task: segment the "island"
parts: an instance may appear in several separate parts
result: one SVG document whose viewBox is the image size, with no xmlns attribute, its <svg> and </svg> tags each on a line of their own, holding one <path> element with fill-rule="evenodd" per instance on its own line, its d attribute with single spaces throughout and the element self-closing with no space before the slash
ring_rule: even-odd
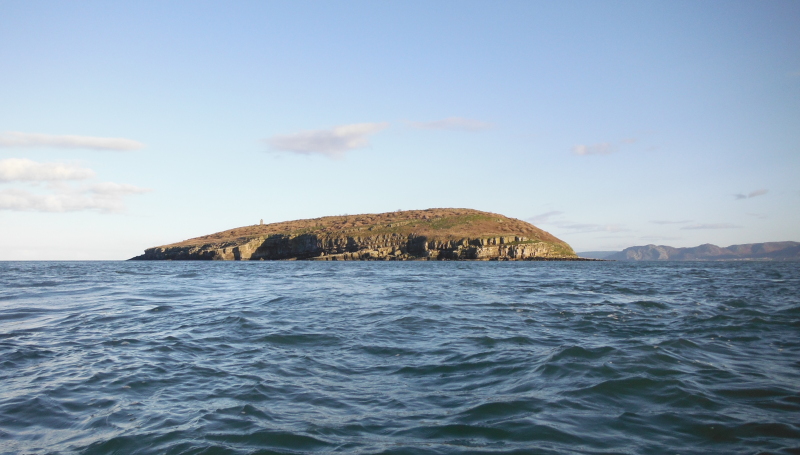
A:
<svg viewBox="0 0 800 455">
<path fill-rule="evenodd" d="M 330 261 L 355 260 L 581 260 L 567 243 L 527 222 L 497 214 L 470 209 L 454 208 L 400 211 L 375 214 L 346 215 L 246 226 L 166 245 L 146 249 L 143 254 L 131 260 L 321 260 Z"/>
</svg>

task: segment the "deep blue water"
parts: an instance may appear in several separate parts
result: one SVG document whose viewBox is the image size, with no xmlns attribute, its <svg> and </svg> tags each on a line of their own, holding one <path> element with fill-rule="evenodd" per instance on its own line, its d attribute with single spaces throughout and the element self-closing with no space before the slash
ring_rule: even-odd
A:
<svg viewBox="0 0 800 455">
<path fill-rule="evenodd" d="M 0 453 L 169 454 L 321 453 L 418 454 L 483 453 L 601 454 L 800 453 L 800 263 L 426 262 L 5 262 L 0 264 Z"/>
</svg>

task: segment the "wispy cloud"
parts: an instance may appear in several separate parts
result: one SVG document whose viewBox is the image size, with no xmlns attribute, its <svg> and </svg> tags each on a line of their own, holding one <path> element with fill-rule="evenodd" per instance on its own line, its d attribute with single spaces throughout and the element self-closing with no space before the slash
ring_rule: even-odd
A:
<svg viewBox="0 0 800 455">
<path fill-rule="evenodd" d="M 597 143 L 599 144 L 585 145 L 575 145 L 572 149 L 573 153 L 580 156 L 593 155 L 604 155 L 613 153 L 615 150 L 614 146 L 610 143 Z"/>
<path fill-rule="evenodd" d="M 85 136 L 69 135 L 55 135 L 35 133 L 11 132 L 4 132 L 0 134 L 0 147 L 44 147 L 65 148 L 74 149 L 79 148 L 103 150 L 126 151 L 140 149 L 144 147 L 142 143 L 134 140 L 123 138 L 112 138 Z"/>
<path fill-rule="evenodd" d="M 303 154 L 321 154 L 333 158 L 343 158 L 346 151 L 365 147 L 369 145 L 368 136 L 389 127 L 387 122 L 381 123 L 363 123 L 338 126 L 328 130 L 312 130 L 286 135 L 278 135 L 266 140 L 273 150 Z"/>
<path fill-rule="evenodd" d="M 122 184 L 111 182 L 102 182 L 85 187 L 82 191 L 104 197 L 114 197 L 135 194 L 140 194 L 150 192 L 152 189 L 143 188 L 128 184 Z"/>
<path fill-rule="evenodd" d="M 546 224 L 551 221 L 553 217 L 563 214 L 563 212 L 559 211 L 551 211 L 542 213 L 526 219 L 529 222 L 535 225 L 538 224 Z"/>
<path fill-rule="evenodd" d="M 558 227 L 563 229 L 570 230 L 570 234 L 597 232 L 613 232 L 611 233 L 628 231 L 630 230 L 616 224 L 602 224 L 580 223 L 567 223 L 565 224 L 558 224 Z"/>
<path fill-rule="evenodd" d="M 450 117 L 444 119 L 426 122 L 410 122 L 411 126 L 421 129 L 453 130 L 460 131 L 479 131 L 492 128 L 493 124 L 477 120 L 458 117 Z"/>
<path fill-rule="evenodd" d="M 35 192 L 18 188 L 0 189 L 0 210 L 52 212 L 66 212 L 88 210 L 94 210 L 102 212 L 116 212 L 124 209 L 124 197 L 150 191 L 149 189 L 141 188 L 131 185 L 108 182 L 76 186 L 65 183 L 65 181 L 91 179 L 95 174 L 93 170 L 70 164 L 51 162 L 41 163 L 25 159 L 10 158 L 0 161 L 0 183 L 26 183 L 30 184 L 47 183 L 45 191 Z"/>
<path fill-rule="evenodd" d="M 682 227 L 681 230 L 703 230 L 726 229 L 732 229 L 741 228 L 741 226 L 729 223 L 718 223 L 714 224 L 696 224 Z"/>
<path fill-rule="evenodd" d="M 680 224 L 684 224 L 689 222 L 692 220 L 679 220 L 675 221 L 671 220 L 651 220 L 650 223 L 652 223 L 662 225 Z"/>
<path fill-rule="evenodd" d="M 561 216 L 565 212 L 559 211 L 551 211 L 542 213 L 526 219 L 529 222 L 535 225 L 541 224 L 542 225 L 554 226 L 560 229 L 568 231 L 568 234 L 575 234 L 595 232 L 604 232 L 608 233 L 625 232 L 630 230 L 618 224 L 578 223 L 568 220 Z"/>
<path fill-rule="evenodd" d="M 679 240 L 683 239 L 681 237 L 667 236 L 640 236 L 639 239 L 647 241 L 655 241 L 674 240 Z"/>
<path fill-rule="evenodd" d="M 759 189 L 746 194 L 737 194 L 733 196 L 738 200 L 747 199 L 764 195 L 768 193 L 768 189 Z"/>
<path fill-rule="evenodd" d="M 106 182 L 77 188 L 63 184 L 58 184 L 51 186 L 50 193 L 42 194 L 15 188 L 0 190 L 0 210 L 48 212 L 69 212 L 91 210 L 106 213 L 124 211 L 124 197 L 129 195 L 145 193 L 151 190 L 130 185 Z"/>
<path fill-rule="evenodd" d="M 0 160 L 0 182 L 8 182 L 17 181 L 34 182 L 68 180 L 79 180 L 91 178 L 95 175 L 93 170 L 69 164 L 50 162 L 41 163 L 26 159 L 12 158 Z"/>
<path fill-rule="evenodd" d="M 639 142 L 639 138 L 635 137 L 627 137 L 615 142 L 604 142 L 592 144 L 578 144 L 573 146 L 572 149 L 573 154 L 580 156 L 597 155 L 608 155 L 617 152 L 620 147 L 625 147 L 630 146 Z"/>
</svg>

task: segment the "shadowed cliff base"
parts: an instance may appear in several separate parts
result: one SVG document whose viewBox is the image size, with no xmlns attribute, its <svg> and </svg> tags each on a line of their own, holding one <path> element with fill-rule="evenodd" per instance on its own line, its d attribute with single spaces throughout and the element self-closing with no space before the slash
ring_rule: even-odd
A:
<svg viewBox="0 0 800 455">
<path fill-rule="evenodd" d="M 497 214 L 469 209 L 446 208 L 369 214 L 334 216 L 241 227 L 172 244 L 147 249 L 132 260 L 581 260 L 567 243 L 529 223 Z"/>
</svg>

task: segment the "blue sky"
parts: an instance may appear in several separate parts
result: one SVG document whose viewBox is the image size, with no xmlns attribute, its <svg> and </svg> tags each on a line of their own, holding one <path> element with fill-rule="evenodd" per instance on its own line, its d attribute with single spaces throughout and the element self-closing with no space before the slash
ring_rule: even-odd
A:
<svg viewBox="0 0 800 455">
<path fill-rule="evenodd" d="M 570 243 L 577 251 L 610 250 L 651 243 L 682 246 L 800 240 L 800 3 L 791 1 L 665 2 L 398 2 L 60 2 L 22 1 L 0 3 L 0 259 L 126 259 L 146 248 L 243 225 L 322 216 L 439 207 L 468 207 L 528 220 Z"/>
</svg>

